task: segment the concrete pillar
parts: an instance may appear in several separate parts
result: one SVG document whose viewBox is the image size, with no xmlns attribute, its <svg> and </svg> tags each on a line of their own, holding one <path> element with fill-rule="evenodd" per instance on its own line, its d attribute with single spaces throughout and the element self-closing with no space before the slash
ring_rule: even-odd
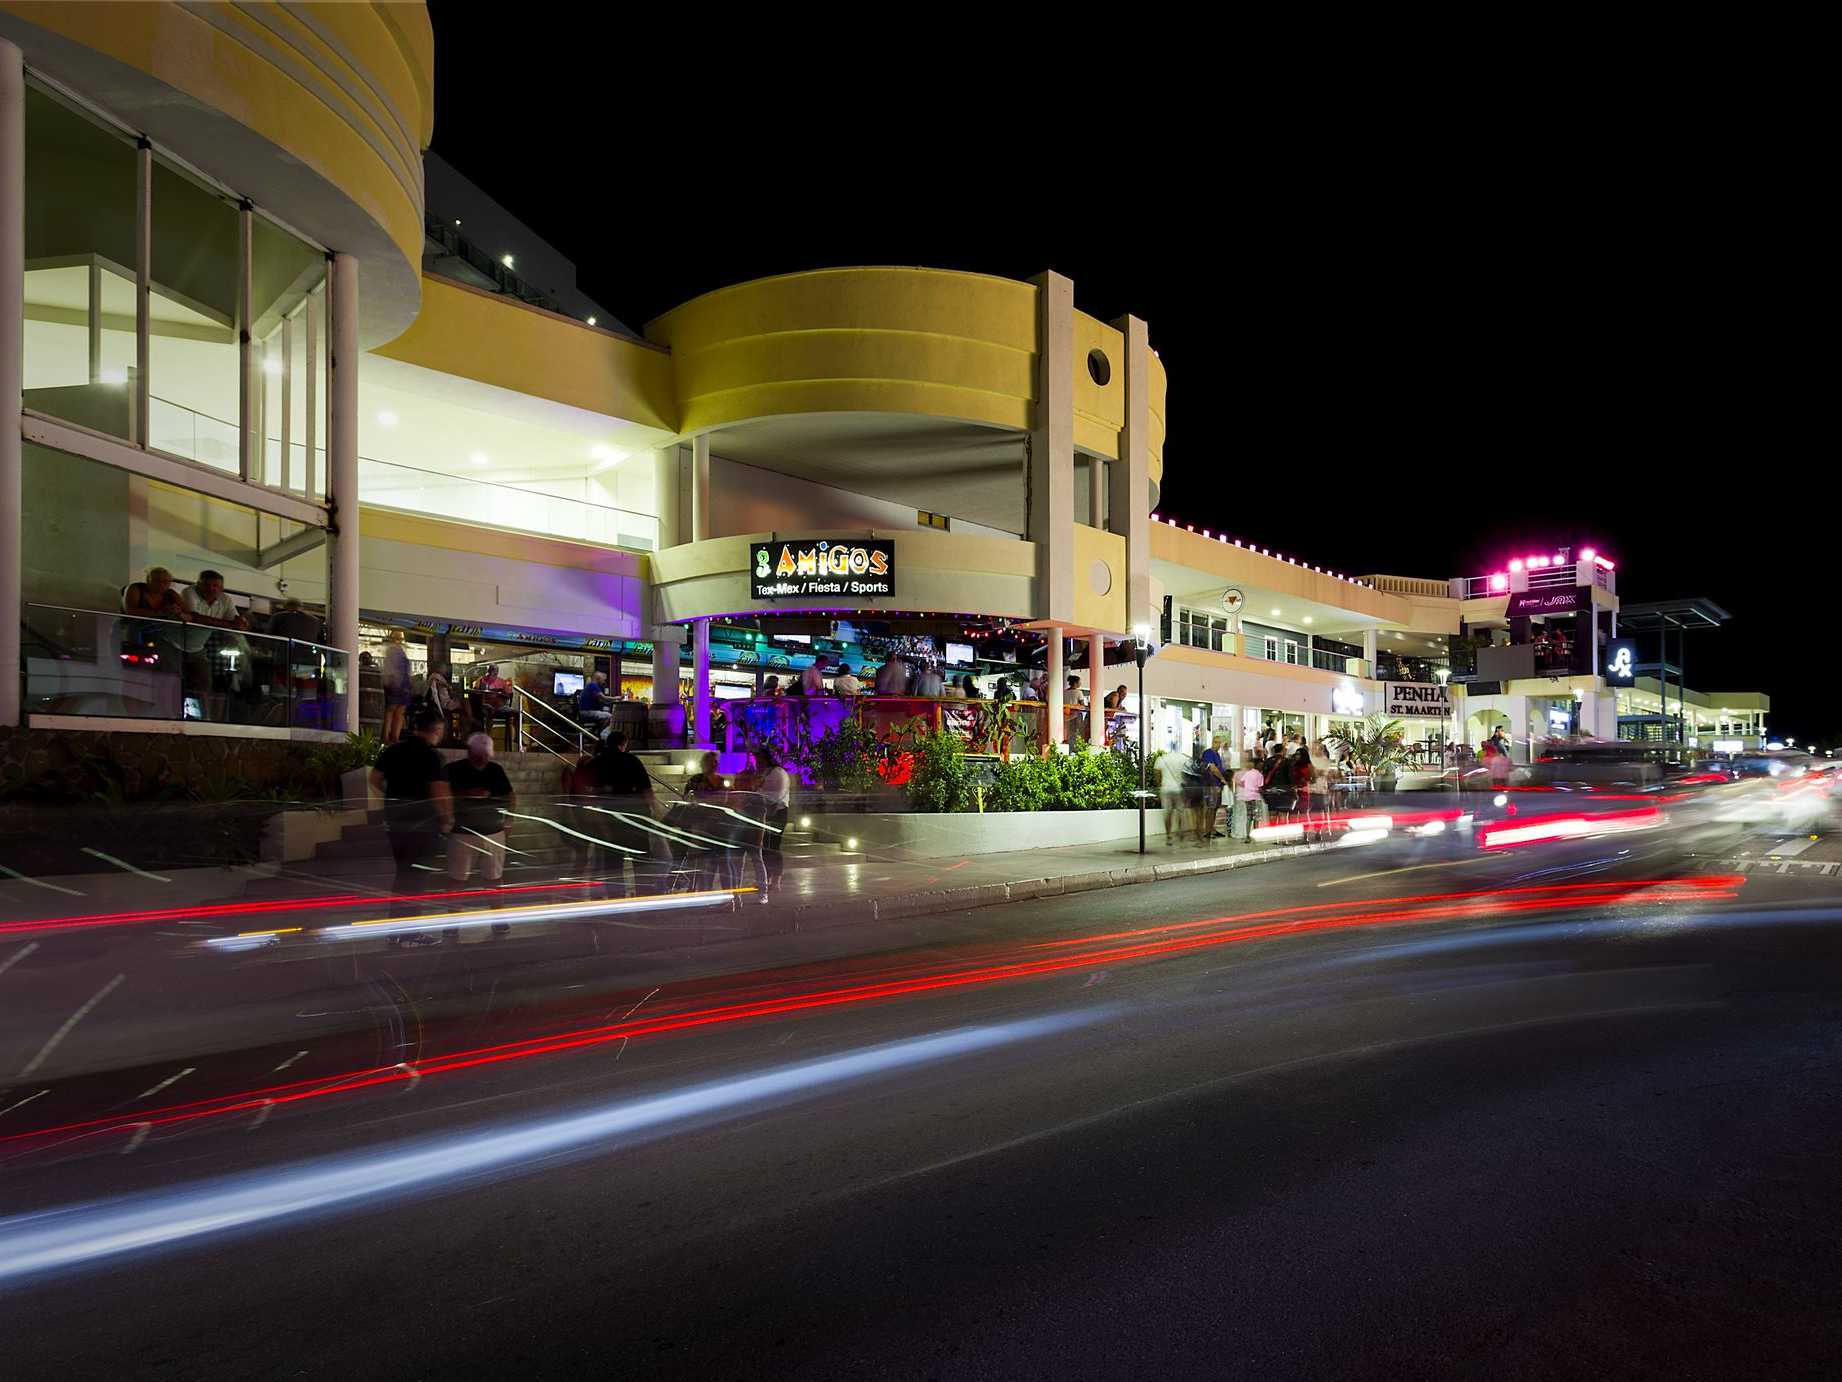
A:
<svg viewBox="0 0 1842 1382">
<path fill-rule="evenodd" d="M 675 446 L 657 448 L 652 454 L 655 505 L 657 514 L 657 547 L 662 549 L 677 546 L 685 541 L 679 490 L 680 448 Z"/>
<path fill-rule="evenodd" d="M 1151 626 L 1156 637 L 1151 595 L 1151 557 L 1149 537 L 1150 486 L 1149 461 L 1151 356 L 1146 325 L 1140 318 L 1126 316 L 1113 323 L 1125 336 L 1125 423 L 1119 434 L 1118 461 L 1107 468 L 1109 487 L 1107 508 L 1108 530 L 1126 537 L 1126 616 L 1128 629 L 1142 625 Z"/>
<path fill-rule="evenodd" d="M 712 694 L 710 670 L 710 620 L 706 618 L 693 621 L 693 709 L 692 742 L 695 747 L 711 748 L 711 728 Z"/>
<path fill-rule="evenodd" d="M 346 726 L 351 732 L 359 728 L 360 687 L 358 645 L 361 598 L 357 427 L 358 407 L 358 264 L 350 255 L 334 254 L 329 262 L 327 298 L 329 348 L 328 367 L 327 503 L 329 508 L 327 634 L 332 645 L 346 651 Z"/>
<path fill-rule="evenodd" d="M 1048 724 L 1048 742 L 1053 746 L 1063 745 L 1066 741 L 1064 707 L 1064 685 L 1065 679 L 1062 630 L 1058 627 L 1046 629 L 1045 686 L 1046 713 Z"/>
<path fill-rule="evenodd" d="M 22 53 L 16 45 L 0 38 L 0 727 L 21 724 L 21 676 L 23 449 L 21 422 L 23 376 L 24 144 L 24 83 Z"/>
<path fill-rule="evenodd" d="M 1026 471 L 1026 538 L 1036 545 L 1038 584 L 1037 617 L 1062 622 L 1074 619 L 1074 353 L 1072 280 L 1051 271 L 1036 278 L 1038 347 L 1035 415 L 1030 433 Z"/>
<path fill-rule="evenodd" d="M 1367 664 L 1367 676 L 1373 678 L 1378 676 L 1377 668 L 1379 645 L 1379 631 L 1371 628 L 1363 630 L 1362 641 L 1363 657 Z"/>
<path fill-rule="evenodd" d="M 665 625 L 652 629 L 652 685 L 651 704 L 657 706 L 675 706 L 678 702 L 681 673 L 681 628 L 676 625 Z"/>
<path fill-rule="evenodd" d="M 710 470 L 709 439 L 707 434 L 693 438 L 690 470 L 690 514 L 691 524 L 690 541 L 701 542 L 710 537 Z"/>
<path fill-rule="evenodd" d="M 1089 697 L 1088 718 L 1089 744 L 1096 749 L 1103 747 L 1106 724 L 1106 716 L 1103 706 L 1106 689 L 1103 685 L 1105 640 L 1101 635 L 1090 635 L 1088 641 L 1088 660 L 1089 668 L 1088 687 Z"/>
<path fill-rule="evenodd" d="M 1089 525 L 1098 529 L 1106 530 L 1107 464 L 1101 457 L 1088 457 L 1089 501 L 1088 505 Z"/>
</svg>

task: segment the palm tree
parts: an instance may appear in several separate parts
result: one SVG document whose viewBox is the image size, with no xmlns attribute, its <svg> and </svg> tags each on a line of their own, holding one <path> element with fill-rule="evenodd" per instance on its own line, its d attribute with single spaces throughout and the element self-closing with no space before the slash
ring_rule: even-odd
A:
<svg viewBox="0 0 1842 1382">
<path fill-rule="evenodd" d="M 1347 750 L 1352 761 L 1373 777 L 1379 790 L 1384 779 L 1392 782 L 1400 765 L 1406 761 L 1407 755 L 1404 743 L 1405 730 L 1402 721 L 1377 714 L 1363 721 L 1349 723 L 1329 736 L 1329 742 L 1340 750 Z"/>
</svg>

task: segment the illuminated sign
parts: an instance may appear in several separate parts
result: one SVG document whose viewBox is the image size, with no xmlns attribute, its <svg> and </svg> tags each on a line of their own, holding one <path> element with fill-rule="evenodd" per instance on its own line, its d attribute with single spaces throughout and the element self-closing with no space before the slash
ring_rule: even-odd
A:
<svg viewBox="0 0 1842 1382">
<path fill-rule="evenodd" d="M 1441 684 L 1386 682 L 1385 687 L 1385 701 L 1383 713 L 1391 718 L 1446 718 L 1452 713 L 1448 688 Z"/>
<path fill-rule="evenodd" d="M 802 539 L 751 544 L 750 594 L 753 599 L 889 597 L 894 595 L 894 542 L 890 540 L 861 540 Z"/>
<path fill-rule="evenodd" d="M 1333 688 L 1331 700 L 1334 714 L 1348 716 L 1360 716 L 1364 710 L 1364 697 L 1362 691 L 1353 685 L 1345 683 Z"/>
<path fill-rule="evenodd" d="M 1548 724 L 1550 733 L 1564 735 L 1570 731 L 1572 722 L 1572 707 L 1565 705 L 1551 705 L 1547 712 Z"/>
<path fill-rule="evenodd" d="M 1517 592 L 1511 595 L 1507 609 L 1508 616 L 1570 614 L 1591 607 L 1590 588 L 1576 586 L 1570 587 Z"/>
<path fill-rule="evenodd" d="M 1743 740 L 1737 739 L 1714 739 L 1711 744 L 1711 750 L 1717 753 L 1738 754 L 1744 751 L 1745 746 Z"/>
<path fill-rule="evenodd" d="M 1615 640 L 1607 645 L 1603 674 L 1608 684 L 1629 686 L 1634 683 L 1637 675 L 1635 642 L 1629 640 Z"/>
</svg>

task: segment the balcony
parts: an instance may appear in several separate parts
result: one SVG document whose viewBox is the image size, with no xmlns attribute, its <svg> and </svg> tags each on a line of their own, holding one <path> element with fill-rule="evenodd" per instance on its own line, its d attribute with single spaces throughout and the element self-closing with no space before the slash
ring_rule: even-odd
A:
<svg viewBox="0 0 1842 1382">
<path fill-rule="evenodd" d="M 22 631 L 26 710 L 35 714 L 270 727 L 344 732 L 348 659 L 346 651 L 314 643 L 230 628 L 60 606 L 27 604 Z"/>
<path fill-rule="evenodd" d="M 1381 680 L 1432 684 L 1449 678 L 1454 670 L 1449 660 L 1442 658 L 1416 657 L 1381 651 L 1377 656 L 1375 674 L 1376 679 Z"/>
</svg>

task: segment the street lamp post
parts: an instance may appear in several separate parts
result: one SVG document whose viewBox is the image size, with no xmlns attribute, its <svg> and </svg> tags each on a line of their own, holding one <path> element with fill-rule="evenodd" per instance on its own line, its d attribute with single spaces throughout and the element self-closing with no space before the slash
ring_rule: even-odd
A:
<svg viewBox="0 0 1842 1382">
<path fill-rule="evenodd" d="M 1146 854 L 1146 798 L 1147 790 L 1146 725 L 1147 715 L 1144 691 L 1144 668 L 1149 649 L 1150 629 L 1145 625 L 1134 626 L 1134 653 L 1137 670 L 1138 738 L 1140 770 L 1140 780 L 1137 794 L 1139 835 L 1139 854 Z"/>
</svg>

